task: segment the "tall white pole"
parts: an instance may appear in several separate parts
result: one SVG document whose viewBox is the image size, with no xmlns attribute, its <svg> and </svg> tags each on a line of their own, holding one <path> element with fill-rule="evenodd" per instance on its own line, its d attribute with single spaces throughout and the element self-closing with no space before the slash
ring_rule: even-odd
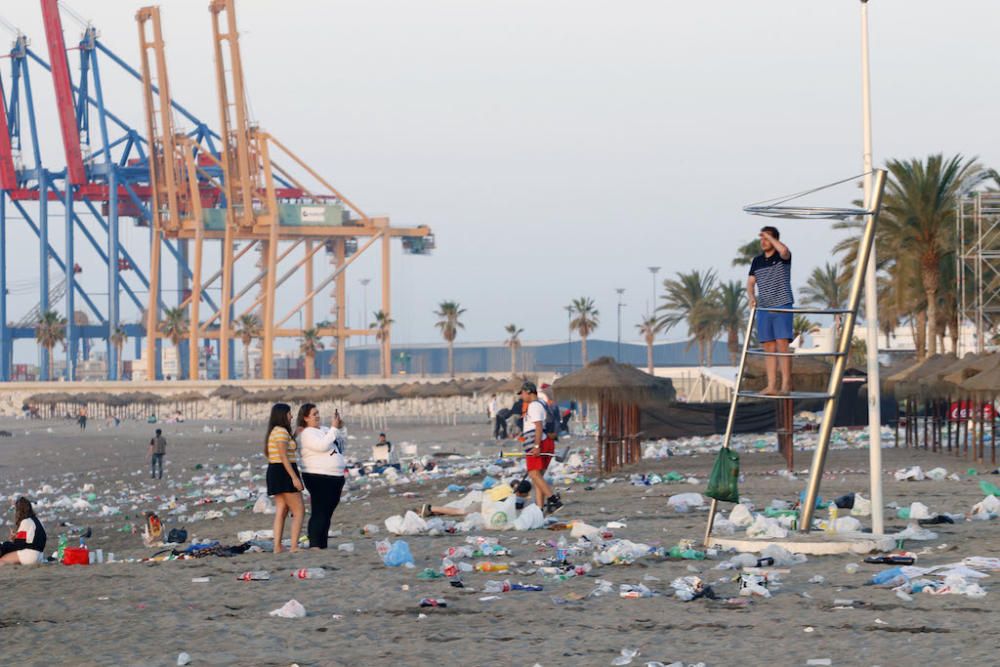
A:
<svg viewBox="0 0 1000 667">
<path fill-rule="evenodd" d="M 870 487 L 872 511 L 872 534 L 879 535 L 884 534 L 880 426 L 881 419 L 880 404 L 880 384 L 878 354 L 878 316 L 876 266 L 876 248 L 877 244 L 873 243 L 866 271 L 865 283 L 866 333 L 867 357 L 869 436 L 870 460 Z M 862 88 L 863 120 L 863 137 L 864 199 L 866 208 L 872 203 L 873 161 L 868 30 L 868 0 L 861 0 Z"/>
</svg>

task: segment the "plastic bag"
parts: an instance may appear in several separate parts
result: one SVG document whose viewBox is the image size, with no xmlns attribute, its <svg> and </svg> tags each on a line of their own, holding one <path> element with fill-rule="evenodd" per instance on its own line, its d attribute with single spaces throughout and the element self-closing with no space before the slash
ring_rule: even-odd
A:
<svg viewBox="0 0 1000 667">
<path fill-rule="evenodd" d="M 743 504 L 736 504 L 730 512 L 728 519 L 731 523 L 740 528 L 750 526 L 754 520 L 753 516 L 749 508 Z"/>
<path fill-rule="evenodd" d="M 708 481 L 708 485 L 705 495 L 710 498 L 725 502 L 739 503 L 738 483 L 739 473 L 739 455 L 730 448 L 723 447 L 719 451 Z"/>
<path fill-rule="evenodd" d="M 871 501 L 865 498 L 860 493 L 855 493 L 853 506 L 850 513 L 853 516 L 869 516 L 871 513 Z"/>
<path fill-rule="evenodd" d="M 667 505 L 677 511 L 682 512 L 686 511 L 690 508 L 699 508 L 704 506 L 704 499 L 702 494 L 690 492 L 673 495 L 668 500 Z"/>
<path fill-rule="evenodd" d="M 483 515 L 487 528 L 495 530 L 502 530 L 510 528 L 516 513 L 516 496 L 510 496 L 501 501 L 494 501 L 488 498 L 484 498 L 482 505 Z"/>
<path fill-rule="evenodd" d="M 389 550 L 383 558 L 383 563 L 388 566 L 395 567 L 408 564 L 413 566 L 414 560 L 407 542 L 399 540 L 392 544 Z"/>
<path fill-rule="evenodd" d="M 293 598 L 280 608 L 272 611 L 268 615 L 283 618 L 302 618 L 306 616 L 306 611 L 302 604 Z"/>
<path fill-rule="evenodd" d="M 253 507 L 252 512 L 256 514 L 274 514 L 276 510 L 274 505 L 270 498 L 265 494 L 258 495 L 258 497 Z"/>
<path fill-rule="evenodd" d="M 385 520 L 385 527 L 391 533 L 399 535 L 414 535 L 421 534 L 427 531 L 428 527 L 427 522 L 412 511 L 408 511 L 404 517 L 397 515 L 390 517 Z"/>
<path fill-rule="evenodd" d="M 570 536 L 573 538 L 584 538 L 589 539 L 598 537 L 600 532 L 598 528 L 590 525 L 582 521 L 577 520 L 573 522 Z"/>
<path fill-rule="evenodd" d="M 539 528 L 544 525 L 544 517 L 540 508 L 536 504 L 532 503 L 527 505 L 514 522 L 514 528 L 521 531 L 526 530 L 531 530 Z"/>
</svg>

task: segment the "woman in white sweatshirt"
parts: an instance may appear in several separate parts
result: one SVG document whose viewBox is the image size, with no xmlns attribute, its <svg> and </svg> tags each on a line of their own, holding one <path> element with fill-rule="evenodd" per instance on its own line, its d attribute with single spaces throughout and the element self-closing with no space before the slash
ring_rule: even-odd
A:
<svg viewBox="0 0 1000 667">
<path fill-rule="evenodd" d="M 307 403 L 300 407 L 297 420 L 300 461 L 303 481 L 311 496 L 311 512 L 307 530 L 310 548 L 327 549 L 328 535 L 333 513 L 339 503 L 345 481 L 346 462 L 343 455 L 346 433 L 340 415 L 335 413 L 332 428 L 321 427 L 319 411 L 316 405 Z"/>
</svg>

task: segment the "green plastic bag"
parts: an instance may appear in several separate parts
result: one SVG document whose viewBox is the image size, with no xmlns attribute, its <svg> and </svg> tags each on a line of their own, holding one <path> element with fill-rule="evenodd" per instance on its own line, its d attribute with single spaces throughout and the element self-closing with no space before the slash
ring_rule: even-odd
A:
<svg viewBox="0 0 1000 667">
<path fill-rule="evenodd" d="M 731 449 L 723 447 L 719 452 L 709 478 L 708 486 L 705 495 L 719 501 L 735 503 L 739 502 L 738 482 L 739 474 L 739 455 Z"/>
</svg>

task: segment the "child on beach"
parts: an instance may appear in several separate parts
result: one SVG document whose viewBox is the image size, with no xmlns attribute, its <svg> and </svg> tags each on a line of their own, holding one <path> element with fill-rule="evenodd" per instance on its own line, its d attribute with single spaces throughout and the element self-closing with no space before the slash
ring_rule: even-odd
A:
<svg viewBox="0 0 1000 667">
<path fill-rule="evenodd" d="M 32 565 L 43 561 L 46 542 L 46 533 L 41 523 L 36 516 L 31 503 L 27 498 L 22 496 L 18 498 L 15 504 L 15 524 L 16 528 L 11 531 L 11 541 L 0 543 L 0 566 L 12 564 Z"/>
<path fill-rule="evenodd" d="M 291 514 L 292 518 L 290 552 L 299 551 L 298 543 L 303 522 L 304 506 L 302 495 L 304 485 L 296 464 L 296 443 L 291 434 L 291 407 L 283 403 L 277 403 L 272 408 L 266 438 L 264 451 L 268 461 L 266 477 L 268 495 L 274 497 L 276 510 L 273 526 L 274 538 L 274 553 L 280 553 L 283 549 L 281 544 L 286 515 Z"/>
</svg>

